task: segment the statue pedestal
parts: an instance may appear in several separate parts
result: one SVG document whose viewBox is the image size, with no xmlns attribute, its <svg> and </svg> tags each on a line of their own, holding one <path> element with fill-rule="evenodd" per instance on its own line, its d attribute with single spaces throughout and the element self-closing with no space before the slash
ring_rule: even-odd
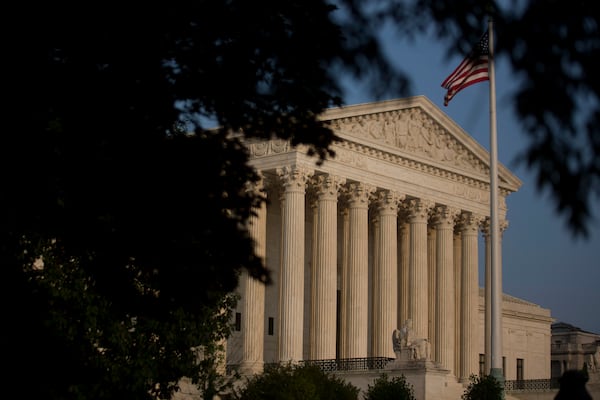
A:
<svg viewBox="0 0 600 400">
<path fill-rule="evenodd" d="M 462 384 L 458 383 L 456 377 L 447 370 L 429 360 L 408 360 L 408 353 L 404 352 L 405 356 L 392 361 L 385 366 L 385 373 L 390 377 L 403 375 L 409 383 L 413 386 L 415 398 L 422 400 L 438 400 L 442 399 L 455 400 L 459 400 L 464 392 L 465 388 Z"/>
</svg>

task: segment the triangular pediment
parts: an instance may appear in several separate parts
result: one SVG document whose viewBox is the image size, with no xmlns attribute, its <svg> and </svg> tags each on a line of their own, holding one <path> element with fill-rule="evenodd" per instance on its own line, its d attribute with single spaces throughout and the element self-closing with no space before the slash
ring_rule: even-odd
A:
<svg viewBox="0 0 600 400">
<path fill-rule="evenodd" d="M 346 146 L 350 143 L 371 148 L 387 157 L 401 158 L 405 161 L 418 163 L 454 174 L 458 174 L 473 179 L 489 182 L 489 152 L 484 148 L 426 97 L 416 96 L 402 99 L 355 105 L 329 109 L 323 114 L 322 119 L 329 122 L 336 135 L 341 138 Z M 509 192 L 514 192 L 520 187 L 521 181 L 504 166 L 498 165 L 499 185 Z"/>
</svg>

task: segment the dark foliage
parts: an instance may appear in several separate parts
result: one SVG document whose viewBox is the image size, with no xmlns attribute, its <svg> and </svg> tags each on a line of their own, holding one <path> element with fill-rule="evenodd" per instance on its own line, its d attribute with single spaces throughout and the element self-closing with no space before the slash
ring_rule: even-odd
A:
<svg viewBox="0 0 600 400">
<path fill-rule="evenodd" d="M 354 400 L 358 398 L 359 389 L 339 378 L 324 372 L 315 366 L 304 366 L 278 365 L 266 368 L 263 374 L 255 376 L 248 380 L 244 386 L 235 397 L 239 400 L 324 400 L 328 399 L 349 400 Z"/>
<path fill-rule="evenodd" d="M 277 137 L 308 145 L 318 157 L 327 157 L 334 135 L 317 117 L 325 108 L 341 104 L 337 77 L 346 72 L 370 79 L 377 94 L 407 95 L 409 80 L 387 64 L 376 33 L 390 19 L 402 34 L 415 35 L 433 25 L 441 37 L 465 48 L 479 37 L 488 11 L 498 20 L 498 57 L 509 57 L 522 84 L 515 96 L 515 103 L 532 141 L 525 159 L 538 173 L 540 187 L 549 187 L 575 233 L 585 233 L 591 198 L 599 194 L 600 152 L 598 85 L 598 11 L 587 1 L 570 4 L 568 18 L 556 2 L 530 1 L 523 10 L 501 11 L 474 1 L 369 2 L 342 0 L 334 18 L 332 6 L 322 1 L 228 1 L 219 2 L 155 3 L 140 5 L 122 3 L 15 3 L 5 22 L 4 127 L 0 142 L 0 271 L 4 324 L 0 343 L 10 389 L 31 398 L 66 399 L 147 398 L 153 391 L 167 398 L 179 377 L 198 373 L 195 348 L 208 349 L 228 333 L 227 314 L 235 300 L 228 297 L 244 267 L 257 279 L 269 280 L 244 225 L 261 196 L 244 189 L 258 177 L 247 165 L 247 153 L 231 131 L 258 138 Z M 589 114 L 582 113 L 581 104 L 588 105 Z"/>
<path fill-rule="evenodd" d="M 575 236 L 587 237 L 594 218 L 595 205 L 600 197 L 600 78 L 596 72 L 600 62 L 597 56 L 600 51 L 600 14 L 594 2 L 585 0 L 569 3 L 568 13 L 563 2 L 541 0 L 498 2 L 469 0 L 454 2 L 435 0 L 418 0 L 415 6 L 424 11 L 410 27 L 419 30 L 432 22 L 440 40 L 450 40 L 449 54 L 467 53 L 486 27 L 488 16 L 494 17 L 496 36 L 495 60 L 507 59 L 518 87 L 512 95 L 515 113 L 519 118 L 528 144 L 524 153 L 517 156 L 516 161 L 522 163 L 535 172 L 539 191 L 546 191 L 553 197 L 557 214 L 566 217 L 566 225 Z"/>
<path fill-rule="evenodd" d="M 404 376 L 399 376 L 389 379 L 386 374 L 383 374 L 374 381 L 372 385 L 368 385 L 368 389 L 364 396 L 364 400 L 415 400 L 414 390 L 411 384 L 407 382 Z"/>
<path fill-rule="evenodd" d="M 490 375 L 478 376 L 480 375 L 471 375 L 469 378 L 469 384 L 462 396 L 462 400 L 502 400 L 504 397 L 502 384 L 494 377 Z"/>
<path fill-rule="evenodd" d="M 330 7 L 319 1 L 249 3 L 244 1 L 128 4 L 92 3 L 78 5 L 54 2 L 15 6 L 6 56 L 9 71 L 5 74 L 8 111 L 0 145 L 2 188 L 0 192 L 0 259 L 4 317 L 10 328 L 2 331 L 3 360 L 10 372 L 6 378 L 17 392 L 27 388 L 29 398 L 147 398 L 150 392 L 167 398 L 180 376 L 198 376 L 195 348 L 208 348 L 228 333 L 228 312 L 234 303 L 228 295 L 236 287 L 239 272 L 246 267 L 255 278 L 268 281 L 268 273 L 253 252 L 253 244 L 244 227 L 252 208 L 262 197 L 244 189 L 247 182 L 257 181 L 242 144 L 229 133 L 242 131 L 247 137 L 280 137 L 309 144 L 323 157 L 333 136 L 316 118 L 324 108 L 339 103 L 334 82 L 325 67 L 342 52 L 339 29 L 329 22 Z M 41 256 L 45 267 L 37 271 L 30 266 Z"/>
</svg>

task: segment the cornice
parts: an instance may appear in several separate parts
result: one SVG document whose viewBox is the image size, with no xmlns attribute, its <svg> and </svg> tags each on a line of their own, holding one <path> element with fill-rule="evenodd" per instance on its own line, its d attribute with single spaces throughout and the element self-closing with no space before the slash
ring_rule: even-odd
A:
<svg viewBox="0 0 600 400">
<path fill-rule="evenodd" d="M 361 168 L 366 168 L 366 162 L 353 156 L 357 154 L 381 161 L 383 161 L 415 171 L 427 174 L 460 184 L 466 185 L 484 191 L 489 191 L 489 183 L 484 176 L 471 175 L 466 172 L 453 171 L 448 168 L 436 166 L 426 160 L 416 158 L 409 158 L 400 154 L 348 139 L 334 143 L 332 147 L 336 154 L 335 161 Z M 308 150 L 303 146 L 292 147 L 289 141 L 278 140 L 265 141 L 248 141 L 247 145 L 251 158 L 255 159 L 297 151 L 306 154 Z M 514 191 L 504 187 L 500 184 L 500 193 L 503 197 L 508 195 Z"/>
<path fill-rule="evenodd" d="M 482 146 L 467 132 L 425 96 L 414 96 L 405 98 L 332 108 L 325 111 L 321 116 L 321 120 L 329 122 L 338 136 L 346 139 L 348 135 L 334 127 L 341 121 L 348 121 L 356 118 L 372 120 L 385 115 L 392 116 L 391 123 L 402 130 L 401 123 L 416 123 L 416 128 L 420 125 L 436 133 L 436 136 L 429 139 L 451 143 L 451 148 L 446 157 L 457 153 L 462 162 L 466 162 L 469 169 L 473 169 L 489 178 L 489 152 Z M 506 187 L 509 193 L 517 191 L 523 182 L 503 165 L 499 162 L 498 169 L 500 185 Z M 410 150 L 410 158 L 417 157 L 420 149 L 423 156 L 425 148 L 416 148 L 417 152 Z M 365 129 L 361 138 L 369 140 L 369 130 Z M 449 161 L 454 161 L 451 157 L 447 157 L 445 170 L 449 165 Z M 446 148 L 438 148 L 437 152 L 449 150 Z M 433 157 L 428 157 L 425 153 L 426 159 L 438 161 Z M 380 132 L 385 132 L 385 128 L 380 127 Z M 385 140 L 378 140 L 383 144 Z M 398 116 L 402 116 L 400 121 Z"/>
<path fill-rule="evenodd" d="M 337 155 L 332 161 L 351 165 L 358 168 L 366 168 L 368 162 L 355 155 L 366 156 L 374 160 L 381 161 L 480 190 L 489 191 L 489 153 L 436 106 L 423 95 L 409 98 L 329 109 L 321 116 L 321 120 L 326 121 L 340 140 L 334 142 L 331 147 Z M 307 154 L 307 146 L 292 147 L 289 141 L 277 139 L 268 141 L 247 141 L 251 159 L 255 159 L 294 152 Z M 502 198 L 518 190 L 522 182 L 500 163 L 498 167 L 500 192 Z"/>
</svg>

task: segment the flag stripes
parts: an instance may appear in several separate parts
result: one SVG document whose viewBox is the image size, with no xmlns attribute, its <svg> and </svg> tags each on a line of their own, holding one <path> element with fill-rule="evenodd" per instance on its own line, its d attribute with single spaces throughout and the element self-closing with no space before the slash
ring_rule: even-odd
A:
<svg viewBox="0 0 600 400">
<path fill-rule="evenodd" d="M 449 102 L 458 92 L 467 87 L 476 83 L 489 80 L 488 67 L 489 48 L 488 41 L 488 33 L 487 30 L 473 50 L 443 82 L 441 86 L 447 90 L 444 100 L 444 105 L 447 106 Z"/>
</svg>

